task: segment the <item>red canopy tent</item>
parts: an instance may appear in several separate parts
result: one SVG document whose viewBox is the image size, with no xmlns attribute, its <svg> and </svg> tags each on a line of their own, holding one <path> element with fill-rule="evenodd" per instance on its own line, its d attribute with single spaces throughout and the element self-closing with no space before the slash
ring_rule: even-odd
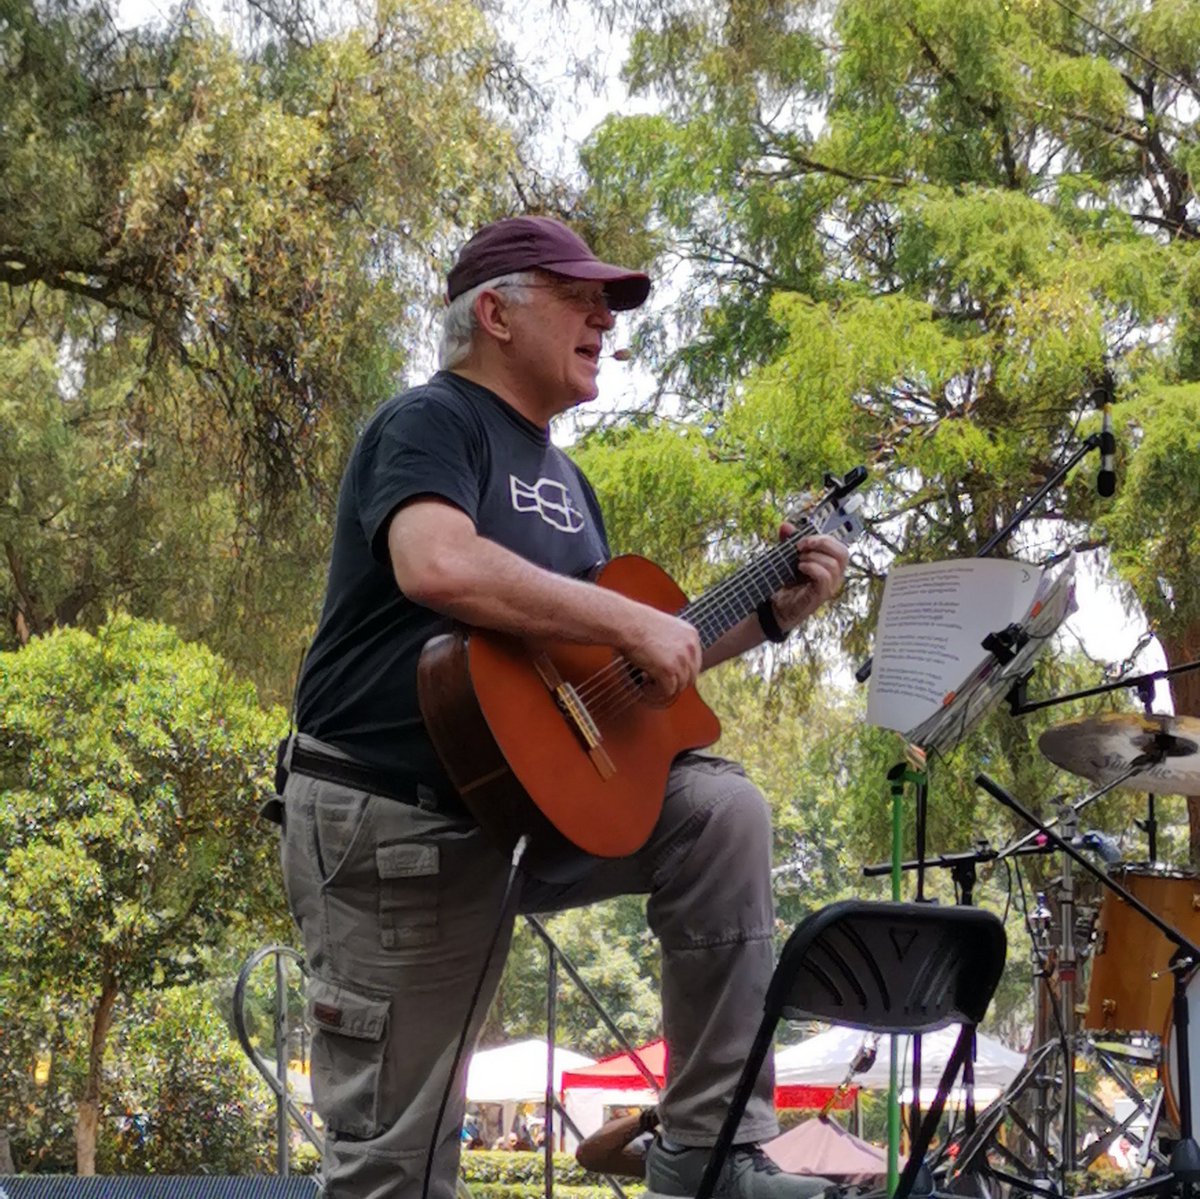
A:
<svg viewBox="0 0 1200 1199">
<path fill-rule="evenodd" d="M 650 1089 L 647 1081 L 628 1052 L 622 1052 L 599 1060 L 593 1065 L 563 1072 L 561 1085 L 564 1092 L 572 1087 L 623 1090 Z M 667 1049 L 665 1040 L 660 1038 L 636 1049 L 638 1056 L 654 1076 L 660 1089 L 665 1084 Z"/>
<path fill-rule="evenodd" d="M 649 1094 L 651 1088 L 629 1053 L 622 1052 L 597 1061 L 594 1065 L 563 1072 L 561 1082 L 562 1091 L 589 1088 L 634 1091 L 644 1090 Z M 790 1085 L 776 1087 L 776 1108 L 821 1108 L 832 1096 L 834 1089 L 826 1086 Z M 660 1038 L 637 1049 L 637 1054 L 654 1076 L 659 1088 L 665 1085 L 667 1062 L 666 1041 Z M 844 1093 L 833 1106 L 843 1110 L 852 1106 L 854 1093 L 852 1089 Z"/>
</svg>

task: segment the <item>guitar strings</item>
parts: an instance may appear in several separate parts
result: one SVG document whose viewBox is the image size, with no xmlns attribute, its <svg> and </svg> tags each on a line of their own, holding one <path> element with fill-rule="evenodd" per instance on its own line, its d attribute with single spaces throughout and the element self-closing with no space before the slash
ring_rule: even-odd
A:
<svg viewBox="0 0 1200 1199">
<path fill-rule="evenodd" d="M 735 600 L 758 602 L 772 594 L 775 588 L 795 582 L 794 550 L 800 539 L 815 534 L 816 526 L 810 517 L 803 516 L 797 530 L 777 546 L 763 553 L 744 568 L 718 583 L 710 592 L 683 607 L 677 615 L 697 627 L 706 649 L 734 625 L 718 622 L 716 628 L 709 628 L 711 617 L 736 616 L 740 609 Z M 618 657 L 576 687 L 576 693 L 593 718 L 610 716 L 639 700 L 646 675 L 623 657 Z M 774 583 L 774 588 L 763 593 L 760 586 L 764 583 Z M 774 579 L 768 578 L 768 570 L 774 574 Z"/>
<path fill-rule="evenodd" d="M 594 718 L 610 716 L 638 701 L 647 676 L 624 657 L 617 657 L 577 688 L 577 693 Z M 706 597 L 706 602 L 699 606 L 686 606 L 677 614 L 697 627 L 706 648 L 738 622 L 719 622 L 715 629 L 710 627 L 709 619 L 727 608 L 735 616 L 740 610 L 729 601 L 736 598 L 747 598 L 755 604 L 768 593 L 739 581 L 723 587 L 719 595 Z M 777 581 L 784 583 L 793 581 L 794 575 L 786 573 Z"/>
<path fill-rule="evenodd" d="M 736 614 L 738 610 L 731 601 L 736 598 L 762 599 L 758 588 L 746 585 L 747 575 L 759 583 L 765 580 L 769 568 L 774 574 L 775 586 L 795 581 L 795 569 L 787 562 L 798 541 L 816 529 L 811 521 L 804 517 L 807 528 L 800 528 L 784 542 L 761 555 L 746 567 L 721 582 L 703 597 L 684 606 L 677 615 L 696 626 L 703 640 L 712 635 L 711 645 L 728 628 L 713 630 L 707 627 L 710 617 L 722 613 Z M 579 685 L 575 692 L 596 713 L 609 714 L 611 710 L 606 701 L 616 697 L 631 702 L 637 698 L 645 676 L 624 657 L 619 657 Z"/>
</svg>

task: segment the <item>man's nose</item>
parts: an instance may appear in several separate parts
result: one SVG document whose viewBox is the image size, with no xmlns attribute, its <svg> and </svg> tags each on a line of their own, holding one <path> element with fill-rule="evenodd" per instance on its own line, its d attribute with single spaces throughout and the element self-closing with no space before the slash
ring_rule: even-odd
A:
<svg viewBox="0 0 1200 1199">
<path fill-rule="evenodd" d="M 606 331 L 614 327 L 616 319 L 610 307 L 606 298 L 602 297 L 593 308 L 589 318 L 589 324 L 596 328 Z"/>
</svg>

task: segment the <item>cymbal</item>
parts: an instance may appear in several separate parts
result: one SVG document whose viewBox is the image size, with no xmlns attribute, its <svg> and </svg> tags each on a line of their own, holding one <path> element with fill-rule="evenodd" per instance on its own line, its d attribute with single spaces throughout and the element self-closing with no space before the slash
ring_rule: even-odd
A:
<svg viewBox="0 0 1200 1199">
<path fill-rule="evenodd" d="M 1103 785 L 1145 756 L 1147 766 L 1119 784 L 1123 788 L 1159 794 L 1200 795 L 1200 719 L 1167 715 L 1143 716 L 1131 713 L 1108 713 L 1057 725 L 1045 731 L 1039 739 L 1039 750 L 1052 762 L 1070 772 Z"/>
</svg>

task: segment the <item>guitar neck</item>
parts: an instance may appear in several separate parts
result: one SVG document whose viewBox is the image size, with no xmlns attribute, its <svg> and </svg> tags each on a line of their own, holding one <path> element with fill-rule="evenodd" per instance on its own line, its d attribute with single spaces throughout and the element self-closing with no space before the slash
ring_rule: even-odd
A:
<svg viewBox="0 0 1200 1199">
<path fill-rule="evenodd" d="M 806 520 L 805 526 L 774 547 L 761 553 L 695 600 L 688 603 L 677 615 L 697 628 L 703 648 L 707 649 L 756 610 L 761 603 L 783 587 L 795 583 L 798 579 L 796 544 L 803 538 L 811 535 L 817 530 Z"/>
</svg>

